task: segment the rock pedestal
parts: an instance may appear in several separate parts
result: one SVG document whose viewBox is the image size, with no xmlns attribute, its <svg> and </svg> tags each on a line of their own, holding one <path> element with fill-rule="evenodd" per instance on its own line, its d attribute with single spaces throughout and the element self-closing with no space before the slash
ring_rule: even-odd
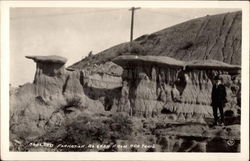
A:
<svg viewBox="0 0 250 161">
<path fill-rule="evenodd" d="M 65 82 L 66 77 L 65 72 L 65 68 L 64 64 L 66 63 L 67 59 L 62 57 L 56 56 L 26 56 L 26 58 L 34 60 L 36 63 L 36 72 L 34 80 L 35 90 L 36 95 L 41 96 L 45 98 L 48 98 L 52 96 L 56 96 L 61 95 L 63 90 L 63 86 Z"/>
<path fill-rule="evenodd" d="M 230 65 L 219 61 L 211 60 L 205 60 L 186 62 L 179 61 L 168 57 L 150 56 L 141 56 L 129 55 L 127 56 L 121 56 L 113 60 L 117 64 L 122 66 L 124 70 L 122 77 L 123 81 L 129 86 L 125 89 L 129 92 L 129 97 L 130 107 L 126 108 L 132 108 L 132 113 L 134 116 L 153 117 L 163 112 L 165 114 L 170 113 L 172 118 L 173 113 L 176 115 L 177 121 L 196 122 L 204 123 L 204 118 L 212 118 L 213 114 L 211 104 L 211 94 L 214 75 L 220 74 L 227 89 L 228 106 L 235 108 L 236 103 L 232 106 L 233 101 L 237 100 L 237 94 L 239 91 L 239 82 L 236 80 L 239 75 L 240 66 Z M 121 94 L 121 100 L 127 99 L 127 96 Z M 125 106 L 122 100 L 120 106 Z M 123 111 L 128 111 L 128 110 L 123 107 Z M 231 93 L 233 89 L 234 94 Z"/>
</svg>

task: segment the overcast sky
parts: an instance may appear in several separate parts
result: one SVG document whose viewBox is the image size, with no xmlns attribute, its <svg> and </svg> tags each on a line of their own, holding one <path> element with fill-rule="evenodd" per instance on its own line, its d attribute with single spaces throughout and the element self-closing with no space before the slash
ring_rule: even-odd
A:
<svg viewBox="0 0 250 161">
<path fill-rule="evenodd" d="M 126 8 L 101 8 L 97 9 L 93 8 L 12 8 L 10 11 L 11 20 L 10 18 L 10 83 L 14 86 L 22 85 L 27 82 L 33 82 L 35 71 L 35 63 L 31 60 L 25 58 L 26 55 L 58 55 L 66 57 L 68 60 L 66 67 L 80 60 L 87 55 L 92 50 L 94 54 L 118 44 L 129 41 L 130 35 L 130 30 L 131 12 Z M 191 19 L 209 15 L 235 11 L 240 9 L 169 9 L 157 9 L 143 8 L 135 12 L 134 34 L 134 38 L 142 35 L 151 33 Z"/>
</svg>

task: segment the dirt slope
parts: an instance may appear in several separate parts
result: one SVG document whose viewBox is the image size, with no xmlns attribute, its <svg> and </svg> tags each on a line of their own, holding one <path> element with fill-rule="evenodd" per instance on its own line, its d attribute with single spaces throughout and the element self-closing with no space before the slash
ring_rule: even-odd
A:
<svg viewBox="0 0 250 161">
<path fill-rule="evenodd" d="M 240 65 L 241 63 L 241 35 L 242 15 L 240 11 L 238 12 L 226 13 L 217 15 L 207 16 L 191 20 L 162 30 L 148 35 L 144 35 L 134 40 L 132 45 L 125 43 L 112 47 L 97 54 L 86 58 L 76 63 L 69 67 L 75 69 L 82 69 L 95 64 L 100 64 L 109 61 L 118 56 L 127 54 L 167 56 L 185 61 L 196 60 L 213 59 L 225 62 L 226 63 Z"/>
</svg>

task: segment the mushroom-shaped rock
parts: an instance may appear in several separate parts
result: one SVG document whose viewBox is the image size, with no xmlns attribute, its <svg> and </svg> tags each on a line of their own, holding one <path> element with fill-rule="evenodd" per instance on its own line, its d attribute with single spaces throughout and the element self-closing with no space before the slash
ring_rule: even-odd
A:
<svg viewBox="0 0 250 161">
<path fill-rule="evenodd" d="M 43 74 L 52 77 L 62 75 L 64 72 L 64 64 L 66 63 L 67 59 L 63 57 L 53 55 L 51 56 L 26 56 L 26 58 L 31 59 L 35 61 L 37 65 L 37 69 L 35 79 L 34 81 L 36 82 L 36 79 L 37 75 Z"/>
<path fill-rule="evenodd" d="M 198 60 L 190 61 L 186 63 L 185 62 L 185 67 L 191 69 L 216 69 L 227 70 L 231 70 L 233 69 L 238 70 L 242 68 L 238 65 L 233 65 L 229 64 L 216 60 L 209 59 L 207 60 Z"/>
<path fill-rule="evenodd" d="M 111 60 L 115 63 L 123 67 L 124 68 L 122 78 L 124 80 L 128 80 L 130 85 L 129 88 L 132 91 L 128 94 L 130 95 L 131 106 L 133 111 L 133 115 L 138 116 L 151 117 L 155 111 L 159 111 L 156 109 L 161 107 L 158 105 L 162 104 L 161 106 L 162 109 L 163 104 L 158 102 L 160 97 L 161 92 L 162 97 L 166 97 L 163 87 L 157 92 L 157 87 L 161 85 L 158 85 L 157 85 L 159 77 L 159 71 L 162 71 L 162 78 L 164 74 L 164 78 L 164 82 L 163 79 L 161 86 L 163 86 L 165 81 L 170 82 L 175 82 L 176 78 L 177 71 L 183 69 L 184 65 L 184 62 L 169 57 L 163 56 L 149 56 L 128 55 L 124 55 Z M 165 78 L 168 74 L 171 77 Z"/>
<path fill-rule="evenodd" d="M 67 59 L 59 56 L 51 55 L 53 56 L 26 56 L 26 58 L 34 60 L 36 63 L 36 72 L 34 80 L 33 84 L 34 83 L 35 84 L 36 94 L 44 97 L 44 98 L 53 96 L 57 97 L 57 96 L 62 94 L 63 86 L 65 82 L 65 69 L 64 64 L 66 63 Z"/>
<path fill-rule="evenodd" d="M 115 63 L 123 67 L 130 66 L 128 65 L 135 64 L 147 64 L 145 65 L 152 64 L 163 65 L 175 67 L 184 67 L 184 62 L 176 59 L 165 56 L 147 56 L 129 55 L 122 55 L 124 56 L 120 56 L 112 60 Z"/>
<path fill-rule="evenodd" d="M 64 65 L 67 61 L 67 59 L 63 57 L 54 55 L 50 55 L 52 56 L 26 56 L 26 58 L 31 59 L 38 63 L 47 63 L 58 64 L 62 64 Z"/>
</svg>

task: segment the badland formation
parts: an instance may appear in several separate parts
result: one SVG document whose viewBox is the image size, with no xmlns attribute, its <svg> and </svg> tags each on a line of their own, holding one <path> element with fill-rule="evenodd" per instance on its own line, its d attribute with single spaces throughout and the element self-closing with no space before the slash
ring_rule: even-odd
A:
<svg viewBox="0 0 250 161">
<path fill-rule="evenodd" d="M 91 55 L 65 69 L 66 58 L 55 56 L 26 56 L 36 63 L 36 71 L 33 83 L 27 83 L 14 90 L 10 90 L 10 150 L 17 151 L 140 151 L 179 152 L 187 151 L 204 152 L 220 151 L 231 152 L 240 152 L 241 72 L 241 12 L 233 12 L 194 19 L 148 35 L 144 35 L 129 43 L 125 43 L 112 47 L 95 55 Z M 226 127 L 210 127 L 213 117 L 211 102 L 211 94 L 213 78 L 217 73 L 221 75 L 227 94 L 227 102 L 224 108 Z M 62 144 L 87 145 L 106 145 L 108 148 L 70 148 L 54 148 L 29 146 L 35 142 L 48 142 L 54 145 Z M 135 147 L 121 148 L 109 145 L 133 145 L 136 144 L 144 144 L 146 148 Z"/>
</svg>

